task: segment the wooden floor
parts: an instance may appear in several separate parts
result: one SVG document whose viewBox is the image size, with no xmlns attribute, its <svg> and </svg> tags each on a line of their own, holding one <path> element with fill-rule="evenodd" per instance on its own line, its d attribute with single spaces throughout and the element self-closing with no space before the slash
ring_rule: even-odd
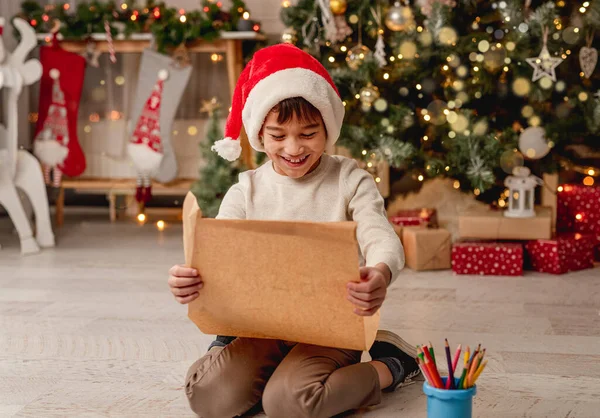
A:
<svg viewBox="0 0 600 418">
<path fill-rule="evenodd" d="M 105 216 L 84 220 L 68 216 L 66 225 L 57 234 L 58 247 L 23 259 L 18 252 L 18 241 L 5 217 L 0 219 L 0 340 L 0 416 L 55 417 L 137 417 L 191 417 L 181 385 L 188 366 L 204 353 L 212 337 L 202 335 L 186 317 L 186 308 L 177 304 L 168 293 L 165 274 L 171 265 L 182 261 L 181 225 L 169 226 L 161 233 L 152 224 L 142 227 L 129 223 L 110 224 Z M 411 343 L 434 342 L 438 347 L 446 336 L 452 344 L 485 344 L 490 362 L 480 381 L 473 414 L 478 417 L 600 417 L 600 268 L 562 276 L 527 274 L 524 278 L 457 277 L 448 272 L 414 274 L 407 271 L 392 288 L 382 314 L 382 327 L 398 332 Z M 370 417 L 426 417 L 426 401 L 419 383 L 385 396 L 383 404 L 369 411 L 358 411 L 351 416 Z"/>
</svg>

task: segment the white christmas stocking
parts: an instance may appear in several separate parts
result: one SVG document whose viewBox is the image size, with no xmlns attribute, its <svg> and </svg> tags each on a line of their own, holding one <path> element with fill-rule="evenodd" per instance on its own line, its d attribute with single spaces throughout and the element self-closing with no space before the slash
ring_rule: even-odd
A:
<svg viewBox="0 0 600 418">
<path fill-rule="evenodd" d="M 128 152 L 138 172 L 136 201 L 146 203 L 151 199 L 151 177 L 162 183 L 171 181 L 177 176 L 177 164 L 171 142 L 172 124 L 180 101 L 191 74 L 191 66 L 181 68 L 175 65 L 174 60 L 170 57 L 151 50 L 145 50 L 142 54 L 135 101 L 132 111 L 133 130 L 128 147 Z M 148 86 L 153 86 L 152 92 L 148 93 Z"/>
</svg>

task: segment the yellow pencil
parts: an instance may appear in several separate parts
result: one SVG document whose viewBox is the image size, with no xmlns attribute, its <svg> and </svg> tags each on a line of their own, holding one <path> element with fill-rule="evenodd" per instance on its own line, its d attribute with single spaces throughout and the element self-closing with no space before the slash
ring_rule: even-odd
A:
<svg viewBox="0 0 600 418">
<path fill-rule="evenodd" d="M 467 345 L 464 357 L 464 367 L 466 367 L 468 363 L 470 356 L 470 349 Z"/>
<path fill-rule="evenodd" d="M 471 381 L 470 380 L 471 385 L 474 385 L 477 380 L 479 376 L 482 372 L 488 362 L 487 360 L 484 360 L 478 368 L 473 377 Z"/>
</svg>

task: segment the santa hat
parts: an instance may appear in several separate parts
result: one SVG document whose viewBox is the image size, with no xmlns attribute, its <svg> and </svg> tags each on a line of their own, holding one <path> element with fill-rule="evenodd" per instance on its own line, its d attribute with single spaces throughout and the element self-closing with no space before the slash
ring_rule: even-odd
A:
<svg viewBox="0 0 600 418">
<path fill-rule="evenodd" d="M 241 153 L 239 137 L 243 124 L 251 146 L 258 151 L 264 151 L 259 134 L 265 119 L 270 110 L 281 101 L 295 97 L 302 97 L 320 111 L 327 131 L 327 145 L 331 146 L 336 142 L 339 136 L 344 116 L 344 107 L 338 91 L 326 69 L 311 55 L 290 44 L 277 44 L 257 51 L 240 75 L 233 96 L 231 110 L 225 126 L 225 138 L 215 142 L 212 149 L 222 157 L 230 161 L 235 161 Z"/>
</svg>

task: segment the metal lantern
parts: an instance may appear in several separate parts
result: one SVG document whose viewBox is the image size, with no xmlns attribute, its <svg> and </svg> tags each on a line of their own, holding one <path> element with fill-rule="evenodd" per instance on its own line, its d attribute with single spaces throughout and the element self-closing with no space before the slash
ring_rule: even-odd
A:
<svg viewBox="0 0 600 418">
<path fill-rule="evenodd" d="M 507 209 L 504 214 L 506 217 L 522 218 L 535 217 L 534 203 L 535 187 L 544 183 L 539 177 L 530 174 L 529 168 L 522 166 L 518 166 L 513 169 L 513 175 L 506 178 L 505 183 L 509 190 L 509 199 Z"/>
</svg>

